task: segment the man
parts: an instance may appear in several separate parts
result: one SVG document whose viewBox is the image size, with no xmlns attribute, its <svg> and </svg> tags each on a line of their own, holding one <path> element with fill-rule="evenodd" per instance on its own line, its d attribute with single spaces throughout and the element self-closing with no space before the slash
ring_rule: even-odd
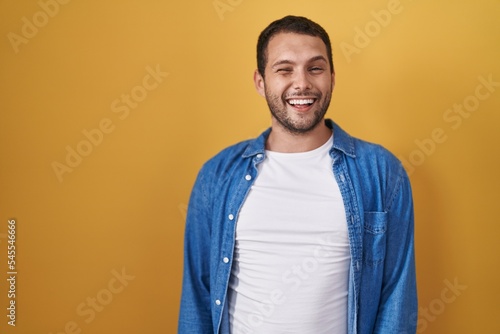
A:
<svg viewBox="0 0 500 334">
<path fill-rule="evenodd" d="M 287 16 L 270 24 L 260 35 L 257 47 L 258 70 L 253 74 L 257 91 L 266 98 L 272 117 L 271 127 L 256 139 L 243 142 L 223 150 L 202 167 L 191 194 L 186 225 L 184 277 L 178 333 L 336 333 L 415 333 L 417 309 L 413 225 L 413 207 L 409 180 L 400 162 L 384 148 L 352 137 L 330 120 L 324 118 L 329 105 L 335 81 L 330 40 L 323 27 L 303 17 Z"/>
</svg>

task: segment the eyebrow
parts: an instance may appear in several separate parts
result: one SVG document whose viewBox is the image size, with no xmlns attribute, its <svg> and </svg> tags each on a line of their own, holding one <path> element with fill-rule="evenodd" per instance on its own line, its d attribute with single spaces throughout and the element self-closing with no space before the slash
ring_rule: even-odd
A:
<svg viewBox="0 0 500 334">
<path fill-rule="evenodd" d="M 292 61 L 287 59 L 283 59 L 278 61 L 272 65 L 272 68 L 282 65 L 287 64 L 292 64 L 296 63 Z M 327 62 L 326 58 L 324 56 L 320 55 L 313 57 L 312 58 L 308 60 L 308 62 L 312 62 L 320 60 Z"/>
</svg>

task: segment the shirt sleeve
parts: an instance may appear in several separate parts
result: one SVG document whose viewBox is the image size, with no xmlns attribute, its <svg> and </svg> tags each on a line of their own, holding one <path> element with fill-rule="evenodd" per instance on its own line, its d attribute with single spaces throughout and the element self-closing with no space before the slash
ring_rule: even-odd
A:
<svg viewBox="0 0 500 334">
<path fill-rule="evenodd" d="M 202 169 L 199 173 L 191 194 L 188 209 L 186 221 L 184 245 L 184 259 L 183 280 L 180 311 L 178 326 L 178 334 L 186 334 L 196 333 L 203 334 L 212 332 L 212 327 L 210 303 L 210 239 L 211 232 L 209 195 L 208 186 L 206 178 L 207 178 Z"/>
<path fill-rule="evenodd" d="M 389 216 L 385 264 L 383 276 L 382 289 L 378 313 L 375 325 L 374 333 L 389 334 L 408 334 L 416 332 L 418 306 L 417 301 L 416 276 L 414 246 L 414 218 L 412 194 L 409 179 L 404 169 L 400 167 L 398 180 L 391 196 L 388 209 Z"/>
</svg>

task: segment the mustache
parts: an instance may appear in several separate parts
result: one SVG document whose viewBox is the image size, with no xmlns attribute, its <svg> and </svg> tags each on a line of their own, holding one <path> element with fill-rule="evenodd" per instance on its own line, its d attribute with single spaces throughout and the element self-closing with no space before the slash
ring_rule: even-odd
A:
<svg viewBox="0 0 500 334">
<path fill-rule="evenodd" d="M 284 95 L 284 97 L 282 98 L 286 99 L 296 97 L 310 97 L 319 98 L 323 95 L 319 92 L 303 91 L 298 91 Z"/>
</svg>

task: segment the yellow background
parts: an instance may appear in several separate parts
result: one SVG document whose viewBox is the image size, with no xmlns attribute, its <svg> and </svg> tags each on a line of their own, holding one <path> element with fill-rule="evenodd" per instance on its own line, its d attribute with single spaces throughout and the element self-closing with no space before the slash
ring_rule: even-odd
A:
<svg viewBox="0 0 500 334">
<path fill-rule="evenodd" d="M 420 317 L 419 333 L 500 333 L 500 294 L 498 192 L 500 188 L 499 126 L 500 87 L 496 87 L 458 126 L 443 119 L 448 109 L 473 97 L 482 77 L 500 83 L 500 4 L 499 0 L 463 1 L 402 0 L 388 23 L 378 24 L 373 13 L 398 5 L 396 0 L 279 1 L 219 0 L 219 13 L 211 0 L 181 1 L 72 1 L 52 7 L 52 15 L 45 22 L 39 1 L 0 1 L 0 277 L 7 277 L 7 220 L 15 217 L 17 225 L 17 327 L 7 326 L 7 283 L 0 280 L 0 332 L 5 333 L 63 333 L 74 324 L 84 333 L 175 333 L 181 285 L 183 234 L 186 204 L 196 174 L 202 163 L 228 144 L 256 136 L 270 124 L 266 103 L 254 90 L 252 80 L 257 35 L 268 23 L 287 14 L 305 15 L 321 24 L 330 34 L 333 44 L 337 83 L 328 115 L 355 136 L 383 144 L 401 158 L 418 163 L 408 166 L 414 191 L 416 222 L 416 249 L 420 306 L 431 316 Z M 87 151 L 88 155 L 70 172 L 57 176 L 53 168 L 54 162 L 66 165 L 67 147 L 85 149 L 83 130 L 94 130 L 107 118 L 113 129 Z M 149 68 L 169 73 L 127 116 L 114 112 L 110 104 L 133 91 L 138 95 Z M 78 306 L 97 296 L 107 302 L 91 321 L 76 310 Z M 22 37 L 24 24 L 35 21 L 41 26 L 20 44 L 11 43 L 13 34 Z M 452 302 L 443 302 L 442 290 L 455 281 L 464 287 Z M 112 273 L 124 270 L 130 281 L 117 293 L 110 293 L 109 284 L 119 287 Z M 362 43 L 355 36 L 367 27 L 372 37 Z M 436 128 L 443 134 L 435 145 L 428 142 Z M 357 47 L 357 53 L 345 53 L 346 45 Z M 416 142 L 427 143 L 424 154 Z"/>
</svg>

